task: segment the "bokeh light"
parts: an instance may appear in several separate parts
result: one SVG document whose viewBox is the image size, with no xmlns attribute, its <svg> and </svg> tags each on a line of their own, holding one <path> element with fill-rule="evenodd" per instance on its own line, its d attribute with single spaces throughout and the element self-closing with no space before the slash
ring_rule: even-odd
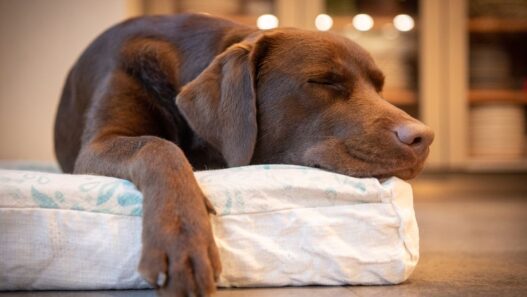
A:
<svg viewBox="0 0 527 297">
<path fill-rule="evenodd" d="M 279 23 L 279 22 L 278 18 L 274 15 L 270 14 L 263 14 L 257 18 L 257 27 L 262 30 L 272 29 L 278 27 Z"/>
<path fill-rule="evenodd" d="M 374 23 L 373 19 L 370 15 L 366 14 L 358 14 L 353 18 L 352 23 L 355 28 L 360 31 L 367 31 L 371 29 L 373 27 Z"/>
<path fill-rule="evenodd" d="M 316 28 L 320 31 L 326 31 L 330 30 L 333 25 L 333 21 L 332 17 L 326 14 L 320 14 L 316 17 L 315 22 L 315 24 Z"/>
<path fill-rule="evenodd" d="M 415 24 L 413 19 L 411 16 L 404 14 L 398 14 L 400 15 L 395 16 L 393 20 L 394 25 L 396 29 L 400 31 L 405 32 L 409 31 L 413 29 Z"/>
</svg>

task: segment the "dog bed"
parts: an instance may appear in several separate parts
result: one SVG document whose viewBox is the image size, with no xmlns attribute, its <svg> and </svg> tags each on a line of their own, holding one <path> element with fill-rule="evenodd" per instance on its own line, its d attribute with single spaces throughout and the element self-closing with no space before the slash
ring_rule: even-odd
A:
<svg viewBox="0 0 527 297">
<path fill-rule="evenodd" d="M 328 285 L 366 285 L 397 284 L 407 279 L 417 263 L 419 255 L 417 225 L 414 212 L 410 185 L 397 178 L 390 178 L 383 182 L 370 178 L 359 179 L 306 167 L 283 165 L 260 165 L 218 170 L 195 172 L 196 178 L 219 214 L 211 218 L 213 229 L 223 264 L 223 271 L 219 283 L 222 287 Z M 147 288 L 147 284 L 136 271 L 140 255 L 141 239 L 142 194 L 128 181 L 109 177 L 61 174 L 20 170 L 0 170 L 0 290 L 35 289 L 118 289 Z"/>
</svg>

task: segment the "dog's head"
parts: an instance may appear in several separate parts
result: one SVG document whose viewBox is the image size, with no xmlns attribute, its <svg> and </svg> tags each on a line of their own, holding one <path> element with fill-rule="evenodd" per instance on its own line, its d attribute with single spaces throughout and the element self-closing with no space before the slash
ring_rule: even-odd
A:
<svg viewBox="0 0 527 297">
<path fill-rule="evenodd" d="M 183 88 L 176 100 L 177 105 L 194 131 L 222 153 L 229 166 L 265 163 L 284 163 L 318 167 L 344 174 L 361 177 L 371 176 L 382 177 L 394 175 L 406 179 L 412 178 L 419 173 L 428 154 L 434 134 L 429 128 L 383 99 L 381 95 L 384 81 L 384 77 L 367 52 L 350 40 L 333 34 L 290 29 L 277 29 L 250 36 L 242 42 L 232 46 L 216 58 L 198 77 Z"/>
</svg>

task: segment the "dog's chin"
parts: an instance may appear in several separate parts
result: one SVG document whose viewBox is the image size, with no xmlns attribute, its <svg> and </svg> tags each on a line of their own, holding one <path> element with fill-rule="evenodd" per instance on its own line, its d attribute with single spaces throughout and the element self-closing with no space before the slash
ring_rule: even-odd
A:
<svg viewBox="0 0 527 297">
<path fill-rule="evenodd" d="M 414 154 L 398 154 L 399 158 L 387 159 L 376 158 L 374 154 L 363 154 L 359 156 L 355 154 L 351 154 L 349 150 L 339 142 L 336 141 L 332 142 L 326 142 L 312 147 L 303 154 L 303 158 L 298 164 L 323 169 L 329 171 L 354 177 L 372 177 L 382 179 L 394 176 L 406 180 L 414 178 L 422 171 L 428 152 L 425 153 L 418 157 Z"/>
<path fill-rule="evenodd" d="M 363 172 L 357 172 L 356 176 L 371 177 L 381 179 L 385 179 L 391 177 L 397 177 L 404 180 L 409 180 L 414 178 L 420 174 L 424 166 L 426 158 L 419 160 L 407 161 L 403 161 L 397 162 L 399 166 L 388 166 L 376 165 L 378 166 L 372 165 L 371 170 L 366 170 Z"/>
<path fill-rule="evenodd" d="M 383 179 L 388 178 L 394 176 L 404 180 L 409 180 L 415 178 L 422 170 L 423 166 L 424 165 L 420 164 L 416 166 L 400 170 L 390 171 L 377 175 L 372 176 L 379 179 Z"/>
<path fill-rule="evenodd" d="M 422 171 L 429 153 L 429 149 L 427 149 L 426 153 L 423 154 L 418 160 L 414 161 L 412 165 L 407 167 L 400 170 L 396 170 L 392 172 L 389 172 L 390 176 L 395 176 L 402 179 L 407 180 L 413 179 L 414 178 L 418 176 Z"/>
<path fill-rule="evenodd" d="M 354 177 L 365 178 L 371 177 L 379 179 L 386 179 L 394 176 L 404 180 L 409 180 L 415 178 L 423 169 L 426 158 L 419 160 L 405 161 L 403 160 L 388 164 L 377 163 L 373 160 L 370 162 L 363 160 L 350 159 L 349 157 L 339 162 L 324 162 L 324 159 L 315 160 L 310 160 L 310 162 L 301 165 L 304 165 L 321 169 L 328 171 L 337 173 Z"/>
<path fill-rule="evenodd" d="M 409 167 L 402 169 L 380 169 L 376 168 L 366 169 L 366 168 L 357 170 L 356 168 L 344 166 L 333 167 L 320 165 L 321 164 L 315 164 L 309 166 L 325 170 L 354 177 L 365 178 L 369 178 L 373 177 L 381 180 L 386 179 L 392 177 L 397 177 L 404 180 L 409 180 L 415 178 L 422 170 L 424 164 L 419 164 L 415 166 Z"/>
</svg>

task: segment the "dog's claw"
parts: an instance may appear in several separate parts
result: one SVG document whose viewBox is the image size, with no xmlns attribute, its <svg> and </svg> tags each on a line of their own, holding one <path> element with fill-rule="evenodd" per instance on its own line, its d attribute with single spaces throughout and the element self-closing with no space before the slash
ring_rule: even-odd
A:
<svg viewBox="0 0 527 297">
<path fill-rule="evenodd" d="M 214 207 L 210 201 L 206 198 L 204 198 L 205 203 L 206 207 L 207 210 L 209 214 L 211 214 L 216 215 L 217 213 Z"/>
<path fill-rule="evenodd" d="M 160 272 L 157 277 L 156 284 L 157 286 L 162 287 L 166 284 L 167 277 L 166 273 L 162 272 Z"/>
</svg>

